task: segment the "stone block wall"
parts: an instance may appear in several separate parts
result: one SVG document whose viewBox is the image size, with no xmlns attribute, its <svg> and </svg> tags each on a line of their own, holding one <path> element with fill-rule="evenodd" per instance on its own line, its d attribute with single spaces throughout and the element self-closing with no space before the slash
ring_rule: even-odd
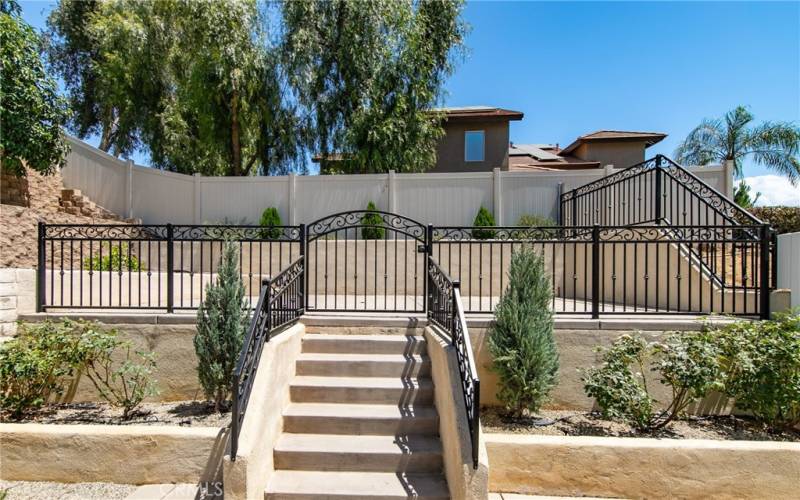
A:
<svg viewBox="0 0 800 500">
<path fill-rule="evenodd" d="M 0 203 L 10 205 L 14 205 L 28 207 L 30 202 L 29 198 L 28 179 L 24 176 L 17 176 L 3 171 L 0 175 Z"/>
<path fill-rule="evenodd" d="M 0 270 L 0 337 L 7 337 L 16 334 L 16 322 L 19 315 L 35 312 L 36 282 L 36 274 L 34 269 L 4 268 Z"/>
</svg>

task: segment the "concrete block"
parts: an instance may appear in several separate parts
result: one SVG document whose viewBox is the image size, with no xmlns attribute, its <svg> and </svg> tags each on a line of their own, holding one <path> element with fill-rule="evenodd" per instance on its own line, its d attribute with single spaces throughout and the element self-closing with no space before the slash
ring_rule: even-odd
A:
<svg viewBox="0 0 800 500">
<path fill-rule="evenodd" d="M 0 322 L 4 323 L 9 322 L 13 322 L 17 320 L 18 316 L 16 308 L 14 309 L 10 309 L 0 310 Z"/>
<path fill-rule="evenodd" d="M 4 268 L 0 270 L 0 283 L 12 283 L 16 281 L 16 269 L 12 268 Z"/>
<path fill-rule="evenodd" d="M 17 306 L 17 296 L 4 296 L 0 298 L 0 310 L 16 310 Z"/>
<path fill-rule="evenodd" d="M 17 325 L 14 321 L 9 323 L 0 323 L 0 338 L 11 337 L 15 335 L 17 330 Z"/>
<path fill-rule="evenodd" d="M 770 310 L 771 314 L 789 312 L 791 309 L 792 290 L 788 289 L 776 289 L 771 292 L 770 297 Z M 796 292 L 800 294 L 800 291 Z"/>
</svg>

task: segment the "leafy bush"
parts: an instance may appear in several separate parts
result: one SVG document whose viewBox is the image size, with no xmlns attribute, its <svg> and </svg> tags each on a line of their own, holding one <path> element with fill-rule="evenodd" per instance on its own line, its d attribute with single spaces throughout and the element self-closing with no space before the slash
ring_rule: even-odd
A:
<svg viewBox="0 0 800 500">
<path fill-rule="evenodd" d="M 517 225 L 523 227 L 551 227 L 556 225 L 556 222 L 552 219 L 548 217 L 531 214 L 522 214 L 518 220 Z"/>
<path fill-rule="evenodd" d="M 111 341 L 107 342 L 97 355 L 88 359 L 86 374 L 97 390 L 101 397 L 114 406 L 121 407 L 123 411 L 122 419 L 128 419 L 140 405 L 146 397 L 157 394 L 156 383 L 152 378 L 152 373 L 155 368 L 154 354 L 150 352 L 136 351 L 135 355 L 139 358 L 138 364 L 132 360 L 131 343 L 119 341 L 114 337 Z M 120 348 L 125 350 L 125 359 L 120 363 L 114 363 L 113 354 Z"/>
<path fill-rule="evenodd" d="M 207 284 L 205 299 L 198 309 L 197 316 L 197 332 L 194 339 L 195 350 L 198 357 L 198 377 L 207 398 L 214 401 L 215 411 L 220 411 L 230 392 L 232 376 L 239 352 L 242 346 L 248 318 L 244 297 L 245 290 L 238 268 L 238 252 L 236 247 L 231 241 L 225 241 L 216 282 Z"/>
<path fill-rule="evenodd" d="M 275 226 L 281 226 L 282 224 L 280 216 L 277 209 L 274 207 L 268 207 L 262 213 L 260 221 L 260 226 L 268 229 L 262 229 L 260 232 L 261 238 L 266 239 L 276 239 L 280 238 L 282 234 L 282 230 Z"/>
<path fill-rule="evenodd" d="M 523 247 L 512 254 L 509 271 L 509 283 L 495 311 L 496 321 L 489 334 L 489 347 L 494 359 L 492 368 L 500 377 L 500 387 L 498 397 L 509 410 L 520 416 L 525 412 L 536 413 L 555 385 L 559 364 L 559 356 L 553 336 L 553 320 L 550 304 L 552 299 L 551 286 L 545 269 L 544 258 L 528 247 Z"/>
<path fill-rule="evenodd" d="M 771 226 L 778 234 L 782 234 L 794 232 L 800 232 L 800 207 L 780 206 L 771 206 L 769 207 L 755 207 L 748 209 L 753 215 Z"/>
<path fill-rule="evenodd" d="M 517 226 L 528 228 L 529 229 L 520 229 L 511 231 L 510 235 L 512 239 L 521 240 L 528 240 L 553 239 L 553 231 L 549 231 L 545 229 L 538 229 L 543 228 L 554 227 L 556 224 L 554 220 L 547 217 L 529 214 L 524 214 L 517 220 Z"/>
<path fill-rule="evenodd" d="M 473 222 L 473 227 L 494 227 L 496 224 L 492 215 L 485 207 L 481 206 Z M 472 237 L 476 239 L 490 239 L 494 238 L 496 233 L 494 230 L 486 229 L 472 229 Z"/>
<path fill-rule="evenodd" d="M 376 213 L 376 206 L 371 200 L 367 207 L 367 213 L 363 216 L 361 220 L 362 230 L 362 238 L 366 240 L 379 240 L 384 238 L 385 230 L 383 227 L 383 220 L 380 214 Z"/>
<path fill-rule="evenodd" d="M 800 312 L 785 315 L 779 315 L 773 320 L 756 322 L 742 321 L 725 326 L 713 333 L 719 336 L 722 347 L 725 392 L 736 400 L 736 407 L 750 412 L 758 419 L 776 429 L 787 428 L 800 424 Z"/>
<path fill-rule="evenodd" d="M 11 414 L 12 418 L 17 418 L 40 407 L 54 397 L 62 396 L 66 388 L 68 394 L 74 393 L 80 375 L 89 361 L 97 357 L 104 348 L 116 338 L 116 332 L 103 330 L 97 323 L 67 320 L 59 322 L 48 321 L 32 324 L 20 322 L 17 337 L 0 345 L 0 409 Z"/>
<path fill-rule="evenodd" d="M 704 397 L 712 390 L 720 387 L 720 373 L 719 352 L 715 344 L 713 334 L 709 332 L 677 332 L 667 335 L 662 343 L 650 343 L 640 336 L 623 335 L 614 342 L 611 347 L 603 352 L 601 366 L 589 368 L 584 377 L 586 395 L 595 399 L 605 418 L 619 419 L 627 422 L 641 430 L 650 431 L 662 428 L 683 412 L 693 402 Z M 647 371 L 658 373 L 660 382 L 671 388 L 672 400 L 658 411 L 659 402 L 648 392 L 654 380 L 648 380 Z"/>
<path fill-rule="evenodd" d="M 116 245 L 105 245 L 107 251 L 101 256 L 99 252 L 95 255 L 85 258 L 83 264 L 83 269 L 93 271 L 135 271 L 146 270 L 137 257 L 130 252 L 127 242 Z"/>
</svg>

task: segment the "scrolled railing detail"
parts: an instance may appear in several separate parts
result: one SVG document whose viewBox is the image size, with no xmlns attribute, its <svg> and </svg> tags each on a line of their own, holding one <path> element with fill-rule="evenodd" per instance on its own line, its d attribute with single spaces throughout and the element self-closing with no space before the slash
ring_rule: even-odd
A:
<svg viewBox="0 0 800 500">
<path fill-rule="evenodd" d="M 480 421 L 480 381 L 478 376 L 461 298 L 459 282 L 452 280 L 433 258 L 428 257 L 428 317 L 431 322 L 445 331 L 450 337 L 452 345 L 455 349 L 470 436 L 471 440 L 473 467 L 477 470 L 479 457 Z"/>
<path fill-rule="evenodd" d="M 233 400 L 231 420 L 231 460 L 235 461 L 238 448 L 238 441 L 264 344 L 269 341 L 275 331 L 297 320 L 304 313 L 304 275 L 305 265 L 304 258 L 302 255 L 274 278 L 263 280 L 257 306 L 254 312 L 233 374 L 232 387 Z"/>
<path fill-rule="evenodd" d="M 394 232 L 418 239 L 425 239 L 426 227 L 419 222 L 401 215 L 377 210 L 357 210 L 338 213 L 320 219 L 308 225 L 308 239 L 313 240 L 330 233 L 345 229 L 372 227 L 381 227 L 390 229 Z M 368 216 L 372 217 L 376 216 L 380 219 L 380 223 L 364 223 L 363 219 Z"/>
</svg>

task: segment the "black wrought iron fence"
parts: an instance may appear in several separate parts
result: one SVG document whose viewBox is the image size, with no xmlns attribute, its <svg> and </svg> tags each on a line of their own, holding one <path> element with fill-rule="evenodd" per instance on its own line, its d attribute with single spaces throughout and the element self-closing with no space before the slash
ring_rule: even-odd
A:
<svg viewBox="0 0 800 500">
<path fill-rule="evenodd" d="M 652 224 L 626 227 L 614 226 L 542 227 L 538 228 L 504 227 L 477 230 L 472 227 L 433 227 L 432 255 L 446 273 L 459 281 L 466 313 L 492 313 L 508 283 L 508 270 L 513 252 L 523 245 L 531 246 L 544 257 L 546 269 L 552 284 L 552 309 L 557 313 L 586 314 L 596 318 L 603 314 L 704 314 L 715 313 L 763 317 L 768 315 L 774 241 L 768 226 L 664 226 Z M 708 262 L 718 262 L 715 271 L 709 269 Z"/>
<path fill-rule="evenodd" d="M 452 345 L 455 347 L 466 414 L 471 439 L 473 467 L 477 469 L 478 464 L 480 423 L 480 382 L 476 367 L 460 292 L 459 282 L 451 279 L 432 257 L 428 257 L 427 276 L 427 307 L 429 320 L 443 329 L 450 337 Z"/>
<path fill-rule="evenodd" d="M 40 223 L 38 243 L 38 305 L 40 309 L 163 309 L 169 311 L 196 308 L 204 300 L 206 286 L 215 279 L 225 241 L 231 241 L 238 246 L 240 271 L 245 287 L 247 299 L 252 306 L 257 300 L 261 279 L 277 274 L 300 255 L 305 238 L 303 226 L 283 226 L 279 227 L 204 225 L 54 225 Z"/>
<path fill-rule="evenodd" d="M 301 256 L 271 280 L 263 278 L 257 304 L 252 317 L 242 349 L 238 357 L 232 383 L 233 398 L 231 424 L 231 459 L 235 461 L 238 448 L 238 441 L 264 344 L 269 341 L 271 337 L 277 330 L 294 322 L 303 314 L 305 305 L 304 285 L 305 281 L 305 258 Z"/>
<path fill-rule="evenodd" d="M 658 155 L 650 159 L 562 194 L 561 201 L 562 224 L 566 226 L 587 226 L 595 224 L 610 226 L 622 226 L 651 223 L 656 224 L 705 226 L 750 225 L 758 226 L 763 223 L 724 195 L 666 156 Z"/>
<path fill-rule="evenodd" d="M 465 313 L 491 313 L 505 290 L 512 252 L 522 245 L 529 245 L 542 254 L 553 288 L 552 310 L 560 314 L 699 314 L 718 313 L 762 317 L 768 314 L 769 292 L 776 278 L 774 234 L 764 225 L 705 225 L 643 224 L 627 226 L 505 227 L 481 228 L 424 226 L 405 218 L 376 213 L 374 223 L 364 223 L 364 212 L 334 215 L 307 235 L 305 226 L 263 228 L 256 226 L 142 226 L 120 225 L 89 226 L 39 225 L 38 307 L 42 309 L 146 309 L 171 311 L 196 308 L 204 298 L 205 287 L 214 280 L 224 241 L 234 241 L 238 247 L 240 269 L 250 303 L 255 303 L 261 279 L 274 275 L 300 256 L 305 256 L 304 306 L 307 310 L 341 311 L 426 312 L 426 256 L 432 255 L 444 270 L 460 282 Z M 379 229 L 379 238 L 365 238 L 364 229 Z"/>
</svg>

